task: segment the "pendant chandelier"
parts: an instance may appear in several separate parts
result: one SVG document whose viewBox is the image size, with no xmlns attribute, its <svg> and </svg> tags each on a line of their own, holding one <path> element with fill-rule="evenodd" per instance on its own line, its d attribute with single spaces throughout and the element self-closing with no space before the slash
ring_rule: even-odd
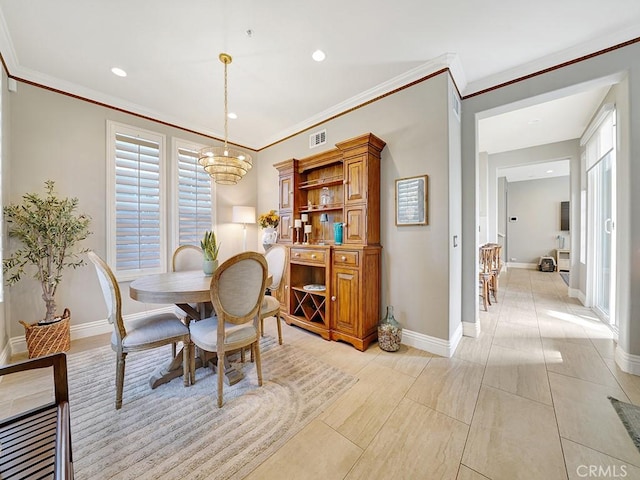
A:
<svg viewBox="0 0 640 480">
<path fill-rule="evenodd" d="M 232 61 L 232 57 L 224 52 L 219 55 L 220 60 L 224 65 L 224 146 L 206 147 L 200 150 L 198 162 L 202 165 L 204 169 L 217 184 L 235 185 L 252 167 L 252 160 L 251 156 L 239 150 L 228 147 L 228 107 L 227 98 L 228 94 L 227 83 L 227 67 Z"/>
</svg>

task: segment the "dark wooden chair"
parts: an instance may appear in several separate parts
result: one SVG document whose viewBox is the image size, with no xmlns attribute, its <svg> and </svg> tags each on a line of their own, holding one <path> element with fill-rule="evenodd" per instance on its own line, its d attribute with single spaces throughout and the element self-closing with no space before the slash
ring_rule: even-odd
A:
<svg viewBox="0 0 640 480">
<path fill-rule="evenodd" d="M 0 368 L 0 376 L 36 369 L 53 367 L 54 389 L 54 401 L 9 418 L 0 420 L 0 478 L 16 480 L 23 479 L 44 479 L 67 480 L 74 478 L 70 422 L 66 356 L 63 352 L 51 355 L 28 360 Z"/>
</svg>

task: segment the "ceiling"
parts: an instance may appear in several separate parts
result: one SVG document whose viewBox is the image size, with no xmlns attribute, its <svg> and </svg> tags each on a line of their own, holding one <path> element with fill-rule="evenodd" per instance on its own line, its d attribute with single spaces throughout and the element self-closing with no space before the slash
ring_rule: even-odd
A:
<svg viewBox="0 0 640 480">
<path fill-rule="evenodd" d="M 229 140 L 256 150 L 444 67 L 449 67 L 463 96 L 640 36 L 640 2 L 636 0 L 540 0 L 534 3 L 521 0 L 495 0 L 489 4 L 459 0 L 348 0 L 326 0 L 322 2 L 235 0 L 135 0 L 0 0 L 0 51 L 11 76 L 44 85 L 219 138 L 223 136 L 223 67 L 217 56 L 222 51 L 234 56 L 229 69 L 229 107 L 239 118 L 229 122 Z M 326 51 L 326 61 L 317 64 L 310 55 L 318 48 Z M 129 73 L 125 78 L 116 77 L 109 70 L 116 65 Z"/>
<path fill-rule="evenodd" d="M 570 159 L 557 159 L 557 160 L 538 162 L 515 166 L 498 168 L 496 177 L 506 177 L 508 182 L 512 182 L 536 180 L 562 176 L 570 176 Z"/>
</svg>

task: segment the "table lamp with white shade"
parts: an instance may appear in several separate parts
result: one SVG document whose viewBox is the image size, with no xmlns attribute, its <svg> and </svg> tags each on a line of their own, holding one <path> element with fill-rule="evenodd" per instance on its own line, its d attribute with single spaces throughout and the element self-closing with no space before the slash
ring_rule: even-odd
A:
<svg viewBox="0 0 640 480">
<path fill-rule="evenodd" d="M 246 236 L 247 238 L 246 225 L 249 224 L 256 224 L 256 215 L 254 207 L 246 206 L 233 206 L 232 211 L 232 223 L 239 223 L 243 224 L 243 251 L 246 251 Z"/>
</svg>

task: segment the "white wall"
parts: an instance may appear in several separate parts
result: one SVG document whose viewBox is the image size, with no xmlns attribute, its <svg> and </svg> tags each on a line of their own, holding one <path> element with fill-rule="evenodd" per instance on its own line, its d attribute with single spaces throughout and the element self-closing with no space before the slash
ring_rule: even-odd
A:
<svg viewBox="0 0 640 480">
<path fill-rule="evenodd" d="M 517 222 L 507 221 L 507 248 L 509 257 L 505 259 L 509 262 L 531 264 L 537 264 L 540 256 L 555 256 L 555 250 L 559 245 L 557 238 L 560 235 L 566 238 L 564 248 L 569 248 L 569 234 L 560 230 L 560 202 L 570 200 L 569 176 L 563 176 L 543 179 L 513 182 L 509 182 L 507 190 L 508 218 L 517 217 Z"/>
<path fill-rule="evenodd" d="M 499 169 L 514 166 L 566 159 L 570 161 L 572 175 L 579 176 L 579 168 L 573 168 L 575 161 L 579 160 L 579 143 L 578 139 L 564 141 L 488 155 L 488 173 L 487 177 L 488 187 L 488 237 L 488 241 L 496 243 L 500 220 L 497 216 L 499 191 L 497 182 Z M 483 153 L 479 155 L 482 162 Z"/>
<path fill-rule="evenodd" d="M 291 158 L 302 158 L 323 150 L 323 146 L 310 151 L 308 144 L 308 134 L 327 128 L 327 144 L 324 149 L 329 149 L 336 143 L 369 132 L 373 133 L 387 143 L 381 158 L 381 228 L 382 260 L 382 308 L 393 304 L 395 317 L 405 329 L 446 340 L 450 339 L 449 312 L 449 293 L 450 197 L 449 173 L 448 74 L 444 73 L 406 89 L 348 113 L 261 151 L 258 171 L 259 211 L 265 211 L 278 205 L 277 172 L 272 164 Z M 429 225 L 396 227 L 394 220 L 395 179 L 424 174 L 429 174 Z"/>
<path fill-rule="evenodd" d="M 8 82 L 6 73 L 3 68 L 0 77 L 0 188 L 1 190 L 0 197 L 4 203 L 8 197 L 8 182 L 10 170 L 9 159 L 10 135 L 10 95 L 7 88 Z M 8 305 L 6 301 L 6 287 L 0 286 L 3 290 L 3 300 L 0 307 L 0 365 L 7 363 L 10 355 L 9 348 L 9 322 L 7 321 L 8 311 Z M 3 249 L 6 244 L 6 233 L 3 225 L 0 239 Z"/>
<path fill-rule="evenodd" d="M 31 192 L 43 192 L 45 179 L 55 180 L 57 193 L 62 196 L 79 197 L 79 211 L 92 216 L 91 229 L 93 233 L 82 245 L 106 256 L 106 121 L 110 120 L 161 133 L 167 136 L 167 160 L 171 159 L 171 138 L 175 137 L 208 145 L 218 142 L 168 126 L 26 84 L 18 83 L 18 92 L 10 93 L 11 107 L 9 116 L 10 128 L 10 148 L 8 154 L 3 150 L 3 180 L 8 189 L 3 195 L 5 202 L 19 202 L 23 194 Z M 93 266 L 86 266 L 75 270 L 66 271 L 56 297 L 59 309 L 69 307 L 72 314 L 72 326 L 105 319 L 106 309 Z M 237 186 L 218 186 L 216 202 L 217 232 L 221 242 L 221 261 L 242 250 L 242 231 L 240 225 L 231 224 L 231 205 L 257 205 L 257 169 L 253 169 Z M 16 337 L 25 333 L 18 321 L 34 322 L 44 317 L 44 304 L 40 297 L 39 285 L 33 278 L 26 278 L 18 284 L 5 289 L 7 296 L 5 306 L 9 323 L 9 336 Z M 129 299 L 127 282 L 119 286 L 122 290 L 124 314 L 133 313 L 161 306 L 142 304 Z M 257 226 L 250 226 L 247 247 L 253 250 L 257 249 Z"/>
<path fill-rule="evenodd" d="M 625 115 L 620 116 L 618 128 L 624 132 L 625 143 L 621 145 L 617 176 L 618 182 L 618 204 L 622 221 L 618 222 L 617 250 L 618 254 L 618 289 L 616 293 L 616 304 L 619 308 L 618 317 L 620 328 L 618 347 L 627 355 L 640 355 L 640 322 L 630 321 L 640 317 L 640 262 L 640 249 L 631 247 L 640 243 L 640 189 L 630 187 L 640 183 L 640 162 L 630 161 L 640 157 L 640 136 L 630 134 L 636 131 L 640 123 L 640 84 L 637 80 L 640 76 L 640 43 L 633 44 L 517 82 L 463 100 L 463 233 L 467 238 L 471 236 L 477 225 L 478 213 L 475 200 L 477 189 L 477 125 L 478 117 L 489 111 L 509 105 L 516 105 L 532 97 L 549 98 L 598 85 L 611 84 L 612 80 L 620 81 L 629 76 L 628 93 L 618 97 Z M 477 310 L 472 307 L 477 291 L 477 280 L 474 273 L 476 246 L 466 242 L 463 246 L 463 321 L 477 321 Z"/>
</svg>

